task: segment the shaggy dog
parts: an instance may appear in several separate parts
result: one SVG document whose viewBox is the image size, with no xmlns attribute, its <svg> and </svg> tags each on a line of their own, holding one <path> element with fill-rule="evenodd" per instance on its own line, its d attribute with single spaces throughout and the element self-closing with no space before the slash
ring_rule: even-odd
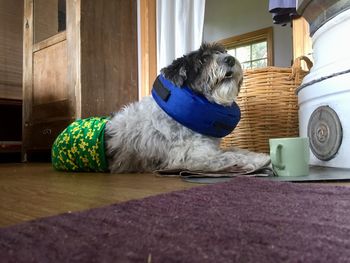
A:
<svg viewBox="0 0 350 263">
<path fill-rule="evenodd" d="M 177 121 L 161 108 L 153 96 L 149 96 L 127 106 L 108 119 L 96 118 L 91 118 L 87 120 L 78 120 L 69 126 L 56 140 L 53 146 L 53 165 L 57 170 L 78 171 L 103 171 L 107 169 L 113 173 L 148 172 L 159 170 L 189 170 L 194 171 L 203 170 L 209 172 L 226 171 L 230 168 L 252 170 L 263 167 L 269 160 L 268 156 L 238 149 L 223 150 L 219 148 L 221 135 L 217 136 L 209 136 L 184 126 L 181 121 Z M 207 103 L 204 107 L 204 113 L 198 114 L 197 108 L 192 108 L 188 115 L 200 115 L 199 119 L 207 119 L 211 112 L 206 113 L 207 106 L 227 110 L 233 105 L 240 111 L 234 101 L 238 94 L 243 80 L 243 73 L 240 63 L 233 57 L 228 54 L 224 47 L 218 44 L 210 44 L 204 43 L 199 49 L 173 61 L 171 65 L 162 69 L 161 74 L 155 82 L 154 89 L 158 80 L 163 78 L 174 86 L 174 93 L 186 90 Z M 221 121 L 221 126 L 227 126 L 232 117 L 223 123 Z M 99 168 L 89 166 L 89 161 L 94 162 Z M 165 94 L 164 101 L 168 99 L 169 94 Z M 79 126 L 83 127 L 86 131 L 81 132 Z M 198 118 L 190 121 L 196 124 Z M 228 133 L 235 127 L 231 125 Z M 98 132 L 94 135 L 95 127 Z M 180 103 L 184 101 L 180 96 Z M 181 107 L 175 111 L 181 111 Z"/>
<path fill-rule="evenodd" d="M 238 149 L 224 150 L 220 149 L 220 139 L 195 132 L 179 123 L 169 116 L 158 106 L 153 97 L 149 96 L 144 98 L 140 101 L 127 106 L 122 110 L 114 115 L 106 124 L 105 131 L 106 156 L 109 164 L 109 170 L 113 173 L 136 172 L 149 172 L 161 169 L 180 169 L 212 171 L 221 171 L 234 166 L 249 170 L 261 167 L 269 161 L 269 156 L 262 154 L 258 154 Z M 162 69 L 160 73 L 178 87 L 186 85 L 195 92 L 202 95 L 210 102 L 225 106 L 232 105 L 239 92 L 243 79 L 243 73 L 240 63 L 233 57 L 228 54 L 224 47 L 218 44 L 210 44 L 204 43 L 199 49 L 173 61 L 171 65 Z"/>
</svg>

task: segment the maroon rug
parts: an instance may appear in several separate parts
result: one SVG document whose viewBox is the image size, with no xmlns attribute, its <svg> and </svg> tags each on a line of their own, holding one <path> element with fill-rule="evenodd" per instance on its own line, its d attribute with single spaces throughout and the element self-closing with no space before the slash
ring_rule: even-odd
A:
<svg viewBox="0 0 350 263">
<path fill-rule="evenodd" d="M 67 214 L 41 219 L 10 227 L 0 229 L 0 262 L 7 262 L 349 262 L 350 256 L 350 188 L 274 182 L 256 178 L 234 178 L 230 182 L 199 187 L 188 190 L 175 192 L 76 213 Z"/>
</svg>

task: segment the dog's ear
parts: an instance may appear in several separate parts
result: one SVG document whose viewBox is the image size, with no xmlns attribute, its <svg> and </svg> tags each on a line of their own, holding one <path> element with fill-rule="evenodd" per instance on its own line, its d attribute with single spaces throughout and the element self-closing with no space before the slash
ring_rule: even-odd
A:
<svg viewBox="0 0 350 263">
<path fill-rule="evenodd" d="M 177 86 L 182 86 L 186 80 L 187 78 L 186 64 L 186 60 L 185 56 L 184 56 L 173 61 L 169 66 L 162 69 L 161 68 L 161 73 L 162 73 L 164 77 L 171 81 Z"/>
</svg>

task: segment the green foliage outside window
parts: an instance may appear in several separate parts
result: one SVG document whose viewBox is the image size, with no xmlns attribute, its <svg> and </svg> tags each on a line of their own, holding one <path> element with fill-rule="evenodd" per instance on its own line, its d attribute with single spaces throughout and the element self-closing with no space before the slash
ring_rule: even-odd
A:
<svg viewBox="0 0 350 263">
<path fill-rule="evenodd" d="M 242 65 L 243 69 L 249 69 L 265 67 L 267 66 L 267 41 L 261 41 L 259 42 L 253 43 L 233 48 L 229 49 L 228 52 L 230 54 L 238 59 Z"/>
</svg>

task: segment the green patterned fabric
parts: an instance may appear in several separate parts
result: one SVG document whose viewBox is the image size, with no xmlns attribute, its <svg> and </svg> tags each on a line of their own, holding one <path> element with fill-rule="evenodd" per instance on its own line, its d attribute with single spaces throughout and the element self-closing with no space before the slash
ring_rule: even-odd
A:
<svg viewBox="0 0 350 263">
<path fill-rule="evenodd" d="M 52 148 L 52 163 L 54 168 L 58 170 L 65 171 L 90 172 L 90 171 L 101 172 L 109 171 L 105 155 L 104 136 L 104 131 L 105 125 L 108 120 L 106 117 L 93 117 L 85 119 L 78 120 L 69 125 L 56 139 Z"/>
</svg>

